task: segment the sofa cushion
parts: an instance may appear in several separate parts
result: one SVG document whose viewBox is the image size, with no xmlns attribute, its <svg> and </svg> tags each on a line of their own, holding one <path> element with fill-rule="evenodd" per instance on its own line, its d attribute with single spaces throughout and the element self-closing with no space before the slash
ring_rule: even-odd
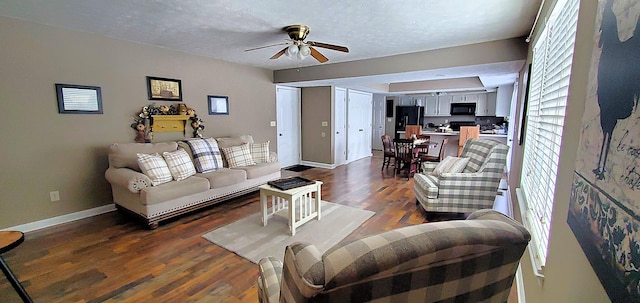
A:
<svg viewBox="0 0 640 303">
<path fill-rule="evenodd" d="M 266 141 L 268 142 L 260 143 L 249 143 L 252 159 L 257 163 L 264 163 L 271 162 L 270 159 L 269 145 L 270 141 Z"/>
<path fill-rule="evenodd" d="M 250 153 L 249 144 L 245 144 L 237 146 L 233 146 L 226 148 L 222 148 L 222 150 L 228 163 L 229 168 L 241 167 L 246 166 L 253 165 L 257 164 L 253 160 Z"/>
<path fill-rule="evenodd" d="M 164 152 L 163 156 L 172 175 L 174 180 L 179 181 L 183 180 L 195 174 L 196 172 L 193 164 L 190 157 L 184 149 L 181 148 L 174 152 Z"/>
<path fill-rule="evenodd" d="M 280 167 L 279 162 L 270 162 L 268 163 L 259 163 L 255 165 L 234 168 L 234 170 L 242 170 L 246 171 L 247 178 L 252 179 L 259 178 L 271 174 L 275 173 L 280 171 Z"/>
<path fill-rule="evenodd" d="M 164 142 L 162 143 L 121 143 L 123 144 L 117 143 L 111 144 L 108 158 L 110 166 L 117 168 L 129 168 L 139 172 L 142 172 L 137 161 L 137 153 L 146 154 L 162 153 L 166 151 L 173 151 L 177 150 L 177 142 Z"/>
<path fill-rule="evenodd" d="M 238 170 L 226 168 L 222 168 L 218 170 L 205 173 L 196 174 L 196 176 L 208 179 L 210 184 L 211 189 L 223 187 L 236 184 L 243 182 L 247 180 L 247 173 L 243 170 Z"/>
<path fill-rule="evenodd" d="M 212 138 L 192 138 L 194 139 L 183 140 L 188 146 L 195 163 L 196 169 L 199 173 L 203 173 L 215 170 L 223 167 L 222 157 L 216 141 Z"/>
<path fill-rule="evenodd" d="M 154 154 L 142 154 L 138 153 L 137 155 L 138 163 L 143 173 L 144 174 L 149 177 L 153 186 L 156 186 L 173 180 L 173 177 L 169 169 L 167 164 L 162 156 L 156 153 Z"/>
<path fill-rule="evenodd" d="M 243 136 L 235 137 L 226 137 L 216 138 L 217 143 L 220 148 L 227 148 L 232 146 L 236 146 L 249 143 L 254 143 L 253 139 L 251 135 L 241 135 Z"/>
<path fill-rule="evenodd" d="M 139 192 L 141 201 L 144 205 L 150 205 L 162 203 L 170 200 L 188 196 L 192 194 L 209 190 L 209 180 L 195 176 L 193 176 L 181 181 L 173 181 L 157 186 L 145 188 Z"/>
</svg>

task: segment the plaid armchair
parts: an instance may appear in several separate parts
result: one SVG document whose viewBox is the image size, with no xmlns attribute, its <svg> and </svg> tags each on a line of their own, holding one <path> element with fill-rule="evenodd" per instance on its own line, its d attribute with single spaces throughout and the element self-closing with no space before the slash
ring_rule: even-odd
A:
<svg viewBox="0 0 640 303">
<path fill-rule="evenodd" d="M 284 264 L 273 258 L 264 258 L 259 263 L 258 292 L 261 303 L 287 302 L 485 302 L 506 302 L 521 257 L 530 239 L 530 234 L 521 224 L 493 210 L 480 210 L 470 215 L 467 220 L 429 223 L 401 228 L 374 235 L 343 245 L 337 245 L 322 255 L 312 244 L 296 243 L 285 248 Z"/>
<path fill-rule="evenodd" d="M 439 163 L 426 162 L 422 164 L 423 174 L 414 174 L 414 192 L 418 203 L 428 212 L 453 212 L 466 213 L 481 209 L 492 209 L 506 162 L 508 146 L 497 141 L 484 139 L 468 139 L 465 144 L 460 156 L 471 158 L 462 173 L 444 173 L 437 176 L 430 174 Z"/>
</svg>

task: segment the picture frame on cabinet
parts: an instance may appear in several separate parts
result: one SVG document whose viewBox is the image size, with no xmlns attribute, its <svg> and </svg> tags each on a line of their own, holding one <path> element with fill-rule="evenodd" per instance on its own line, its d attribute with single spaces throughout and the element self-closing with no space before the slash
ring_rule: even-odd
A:
<svg viewBox="0 0 640 303">
<path fill-rule="evenodd" d="M 229 113 L 229 103 L 228 96 L 221 96 L 209 95 L 208 97 L 207 95 L 208 101 L 208 107 L 209 115 L 228 115 Z"/>
<path fill-rule="evenodd" d="M 101 93 L 101 88 L 97 86 L 76 85 L 70 84 L 55 84 L 59 113 L 62 114 L 103 114 L 102 100 Z"/>
</svg>

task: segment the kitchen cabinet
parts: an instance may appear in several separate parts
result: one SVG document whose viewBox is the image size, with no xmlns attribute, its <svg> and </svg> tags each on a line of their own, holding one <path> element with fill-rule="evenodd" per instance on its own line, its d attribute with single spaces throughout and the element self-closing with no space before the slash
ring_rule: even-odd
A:
<svg viewBox="0 0 640 303">
<path fill-rule="evenodd" d="M 453 96 L 449 95 L 432 96 L 428 95 L 425 98 L 425 105 L 426 107 L 424 116 L 450 116 L 450 107 L 452 100 Z"/>
<path fill-rule="evenodd" d="M 452 103 L 470 103 L 477 102 L 479 94 L 464 94 L 460 95 L 452 95 Z"/>
<path fill-rule="evenodd" d="M 496 116 L 496 92 L 491 92 L 486 94 L 479 94 L 478 99 L 476 103 L 476 116 Z"/>
<path fill-rule="evenodd" d="M 514 88 L 514 84 L 509 85 L 499 86 L 497 92 L 496 108 L 495 112 L 495 116 L 500 117 L 508 117 L 510 113 L 510 108 L 513 96 Z"/>
<path fill-rule="evenodd" d="M 414 101 L 412 97 L 413 96 L 400 96 L 399 100 L 399 104 L 397 105 L 404 106 L 411 106 L 415 105 Z"/>
</svg>

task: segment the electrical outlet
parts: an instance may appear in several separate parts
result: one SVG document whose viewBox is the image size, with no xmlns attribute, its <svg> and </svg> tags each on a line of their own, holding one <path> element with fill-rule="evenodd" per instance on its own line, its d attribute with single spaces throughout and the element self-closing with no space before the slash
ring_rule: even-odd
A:
<svg viewBox="0 0 640 303">
<path fill-rule="evenodd" d="M 50 201 L 55 202 L 55 201 L 59 201 L 60 200 L 59 191 L 51 191 L 50 194 Z"/>
</svg>

